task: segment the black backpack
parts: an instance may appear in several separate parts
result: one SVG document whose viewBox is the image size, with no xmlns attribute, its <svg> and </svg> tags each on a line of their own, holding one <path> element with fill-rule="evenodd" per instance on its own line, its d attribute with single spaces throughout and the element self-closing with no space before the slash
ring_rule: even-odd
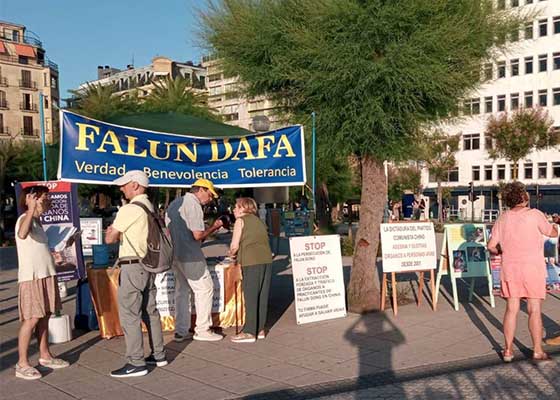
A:
<svg viewBox="0 0 560 400">
<path fill-rule="evenodd" d="M 146 271 L 153 273 L 159 273 L 167 271 L 171 268 L 173 259 L 173 247 L 168 230 L 155 212 L 150 211 L 145 205 L 139 202 L 129 203 L 141 207 L 148 215 L 148 225 L 147 252 L 145 256 L 140 259 L 140 263 Z M 129 244 L 132 245 L 129 240 Z M 134 251 L 136 251 L 133 246 Z"/>
</svg>

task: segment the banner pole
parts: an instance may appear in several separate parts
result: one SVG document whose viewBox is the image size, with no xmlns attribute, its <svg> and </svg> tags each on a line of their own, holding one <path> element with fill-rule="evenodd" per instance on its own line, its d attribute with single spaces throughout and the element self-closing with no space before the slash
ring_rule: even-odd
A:
<svg viewBox="0 0 560 400">
<path fill-rule="evenodd" d="M 43 180 L 46 181 L 48 180 L 47 175 L 46 152 L 45 134 L 44 111 L 44 97 L 42 91 L 39 94 L 39 100 L 40 122 L 41 136 L 42 152 L 43 174 Z"/>
<path fill-rule="evenodd" d="M 312 198 L 313 210 L 316 210 L 316 195 L 315 197 L 316 189 L 316 114 L 313 110 L 312 115 Z"/>
</svg>

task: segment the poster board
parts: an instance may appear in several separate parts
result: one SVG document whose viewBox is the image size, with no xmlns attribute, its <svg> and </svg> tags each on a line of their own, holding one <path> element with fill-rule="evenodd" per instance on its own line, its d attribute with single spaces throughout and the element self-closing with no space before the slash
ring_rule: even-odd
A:
<svg viewBox="0 0 560 400">
<path fill-rule="evenodd" d="M 40 221 L 48 237 L 48 245 L 54 258 L 58 281 L 62 282 L 85 277 L 85 273 L 80 234 L 80 224 L 77 197 L 77 185 L 68 182 L 54 181 L 35 181 L 33 182 L 19 182 L 16 187 L 16 199 L 19 206 L 22 190 L 30 186 L 46 186 L 49 190 L 48 197 L 51 203 L 51 208 L 40 216 Z M 18 206 L 18 216 L 23 213 L 23 209 Z"/>
<path fill-rule="evenodd" d="M 345 292 L 340 245 L 340 235 L 325 235 L 323 236 L 303 236 L 290 238 L 290 254 L 291 258 L 295 300 L 296 316 L 297 324 L 301 324 L 343 317 L 347 314 L 346 309 Z"/>
<path fill-rule="evenodd" d="M 82 232 L 81 236 L 82 248 L 83 255 L 91 257 L 93 254 L 92 245 L 98 245 L 103 244 L 102 239 L 102 218 L 80 218 L 80 225 Z"/>
<path fill-rule="evenodd" d="M 440 285 L 442 276 L 450 275 L 452 288 L 454 305 L 455 310 L 459 309 L 457 286 L 457 279 L 470 278 L 469 297 L 470 302 L 472 299 L 476 278 L 483 278 L 487 280 L 491 306 L 495 308 L 495 302 L 492 287 L 492 278 L 490 266 L 490 259 L 486 249 L 488 238 L 485 225 L 481 224 L 467 223 L 469 224 L 450 224 L 445 226 L 439 269 L 436 282 L 436 304 L 438 298 Z"/>
</svg>

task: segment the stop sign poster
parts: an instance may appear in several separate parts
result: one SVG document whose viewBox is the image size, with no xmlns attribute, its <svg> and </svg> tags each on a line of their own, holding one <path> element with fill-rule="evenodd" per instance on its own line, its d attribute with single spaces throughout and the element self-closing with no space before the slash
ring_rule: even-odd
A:
<svg viewBox="0 0 560 400">
<path fill-rule="evenodd" d="M 323 236 L 290 237 L 290 250 L 292 266 L 297 323 L 301 324 L 342 317 L 346 317 L 346 308 L 345 293 L 339 235 L 327 235 Z"/>
</svg>

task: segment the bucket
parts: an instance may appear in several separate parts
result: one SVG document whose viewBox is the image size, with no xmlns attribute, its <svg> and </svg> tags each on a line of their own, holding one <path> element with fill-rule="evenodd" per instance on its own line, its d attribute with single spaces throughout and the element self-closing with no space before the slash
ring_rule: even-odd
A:
<svg viewBox="0 0 560 400">
<path fill-rule="evenodd" d="M 64 343 L 70 341 L 72 338 L 72 329 L 70 323 L 70 319 L 68 315 L 62 315 L 58 316 L 52 316 L 49 318 L 48 331 L 49 342 L 54 344 L 59 343 Z"/>
<path fill-rule="evenodd" d="M 109 246 L 108 246 L 104 244 L 99 244 L 101 245 L 92 245 L 93 257 L 93 265 L 96 266 L 107 266 L 109 263 L 109 257 L 110 259 L 109 250 Z"/>
</svg>

